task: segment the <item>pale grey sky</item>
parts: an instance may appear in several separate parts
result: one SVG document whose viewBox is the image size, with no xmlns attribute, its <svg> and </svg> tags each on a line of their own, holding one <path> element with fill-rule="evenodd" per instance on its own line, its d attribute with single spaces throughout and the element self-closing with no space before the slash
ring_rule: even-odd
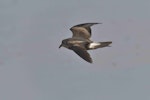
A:
<svg viewBox="0 0 150 100">
<path fill-rule="evenodd" d="M 149 26 L 150 20 L 150 0 L 74 0 L 62 0 L 64 1 L 56 0 L 0 0 L 0 67 L 0 100 L 150 100 L 150 81 L 149 77 L 150 63 L 150 48 L 149 44 L 150 30 Z M 104 24 L 92 26 L 92 39 L 96 41 L 106 41 L 108 40 L 113 42 L 111 48 L 105 48 L 89 51 L 94 62 L 90 64 L 84 61 L 73 52 L 64 48 L 58 49 L 62 39 L 68 38 L 72 35 L 69 28 L 77 24 L 84 23 L 87 22 L 101 22 Z"/>
</svg>

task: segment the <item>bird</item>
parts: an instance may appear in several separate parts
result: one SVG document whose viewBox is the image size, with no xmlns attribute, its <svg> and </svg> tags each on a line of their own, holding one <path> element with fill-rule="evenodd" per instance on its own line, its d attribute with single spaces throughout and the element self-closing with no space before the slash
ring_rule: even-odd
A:
<svg viewBox="0 0 150 100">
<path fill-rule="evenodd" d="M 93 61 L 90 55 L 87 51 L 88 50 L 92 50 L 105 47 L 110 47 L 110 45 L 112 42 L 113 41 L 101 42 L 95 42 L 90 39 L 91 35 L 92 35 L 91 26 L 98 24 L 103 24 L 101 23 L 82 23 L 84 24 L 79 24 L 72 27 L 69 29 L 71 30 L 73 35 L 72 36 L 71 38 L 64 39 L 59 47 L 59 48 L 64 47 L 68 49 L 72 50 L 79 56 L 86 61 L 90 63 L 94 62 Z"/>
</svg>

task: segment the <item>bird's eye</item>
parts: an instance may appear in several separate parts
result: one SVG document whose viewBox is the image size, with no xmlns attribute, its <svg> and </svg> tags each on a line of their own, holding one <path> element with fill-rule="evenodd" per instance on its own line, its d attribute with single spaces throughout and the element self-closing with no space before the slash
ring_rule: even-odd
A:
<svg viewBox="0 0 150 100">
<path fill-rule="evenodd" d="M 63 44 L 66 44 L 64 43 L 66 42 L 62 41 Z"/>
<path fill-rule="evenodd" d="M 63 44 L 66 44 L 66 41 L 62 41 Z"/>
</svg>

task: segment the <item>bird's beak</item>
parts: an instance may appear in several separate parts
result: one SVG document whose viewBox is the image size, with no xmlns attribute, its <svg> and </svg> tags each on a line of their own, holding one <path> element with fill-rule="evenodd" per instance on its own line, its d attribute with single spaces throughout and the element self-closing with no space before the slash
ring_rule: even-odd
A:
<svg viewBox="0 0 150 100">
<path fill-rule="evenodd" d="M 62 43 L 59 47 L 60 49 L 62 47 Z"/>
</svg>

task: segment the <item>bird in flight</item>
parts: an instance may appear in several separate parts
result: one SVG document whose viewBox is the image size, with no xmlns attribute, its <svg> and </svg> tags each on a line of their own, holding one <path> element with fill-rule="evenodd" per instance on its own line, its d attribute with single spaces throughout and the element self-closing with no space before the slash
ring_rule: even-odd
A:
<svg viewBox="0 0 150 100">
<path fill-rule="evenodd" d="M 69 49 L 72 50 L 83 59 L 88 62 L 91 63 L 92 63 L 92 57 L 91 59 L 89 52 L 88 54 L 87 50 L 91 50 L 99 48 L 108 47 L 110 47 L 108 46 L 112 43 L 111 41 L 103 42 L 92 42 L 94 41 L 90 40 L 91 34 L 91 29 L 90 27 L 96 24 L 103 24 L 101 23 L 84 23 L 82 24 L 76 25 L 70 28 L 70 29 L 72 32 L 73 33 L 72 38 L 69 38 L 62 40 L 61 46 L 60 44 L 59 48 L 63 46 L 64 47 Z"/>
</svg>

